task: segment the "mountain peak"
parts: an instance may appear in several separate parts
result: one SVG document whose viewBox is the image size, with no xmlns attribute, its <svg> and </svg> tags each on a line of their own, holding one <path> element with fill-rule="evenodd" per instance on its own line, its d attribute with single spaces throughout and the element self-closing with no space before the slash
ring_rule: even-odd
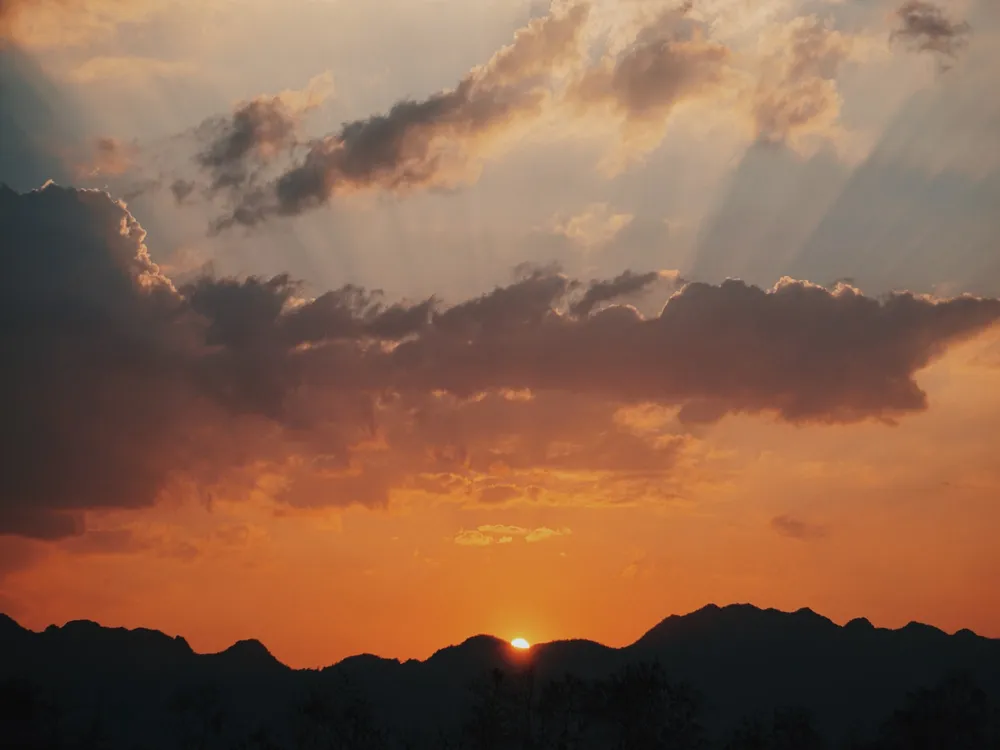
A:
<svg viewBox="0 0 1000 750">
<path fill-rule="evenodd" d="M 242 666 L 279 665 L 284 667 L 258 639 L 244 639 L 236 642 L 223 651 L 215 655 L 221 657 L 227 661 Z"/>
<path fill-rule="evenodd" d="M 684 615 L 671 615 L 644 634 L 636 643 L 648 643 L 662 639 L 720 630 L 730 630 L 737 632 L 765 629 L 770 630 L 776 627 L 812 628 L 823 627 L 837 627 L 832 621 L 807 607 L 801 608 L 791 613 L 772 608 L 763 609 L 748 603 L 738 603 L 721 607 L 715 604 L 710 604 Z"/>
<path fill-rule="evenodd" d="M 851 620 L 844 626 L 846 629 L 859 631 L 866 630 L 873 630 L 875 629 L 872 623 L 867 618 L 859 617 Z"/>
</svg>

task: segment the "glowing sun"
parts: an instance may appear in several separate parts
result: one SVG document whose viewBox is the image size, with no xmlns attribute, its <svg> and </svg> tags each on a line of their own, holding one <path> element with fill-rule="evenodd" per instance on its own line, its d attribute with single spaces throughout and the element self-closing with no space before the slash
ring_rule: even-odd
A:
<svg viewBox="0 0 1000 750">
<path fill-rule="evenodd" d="M 511 646 L 516 649 L 526 650 L 530 648 L 530 643 L 524 638 L 519 637 L 512 640 L 511 642 Z"/>
</svg>

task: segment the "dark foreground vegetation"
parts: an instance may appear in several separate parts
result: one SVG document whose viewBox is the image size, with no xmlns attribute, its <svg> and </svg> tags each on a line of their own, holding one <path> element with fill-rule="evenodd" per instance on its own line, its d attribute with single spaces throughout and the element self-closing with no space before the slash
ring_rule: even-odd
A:
<svg viewBox="0 0 1000 750">
<path fill-rule="evenodd" d="M 323 670 L 291 670 L 275 660 L 258 642 L 242 642 L 219 654 L 194 654 L 183 640 L 152 631 L 111 630 L 83 621 L 33 634 L 0 617 L 0 747 L 62 750 L 137 749 L 230 750 L 328 749 L 333 750 L 529 750 L 821 750 L 1000 750 L 1000 643 L 964 632 L 951 636 L 918 624 L 896 631 L 875 629 L 861 620 L 842 628 L 806 610 L 789 614 L 746 607 L 710 608 L 683 617 L 667 619 L 630 647 L 615 650 L 585 641 L 548 644 L 520 654 L 493 638 L 478 637 L 441 651 L 423 663 L 355 657 Z"/>
</svg>

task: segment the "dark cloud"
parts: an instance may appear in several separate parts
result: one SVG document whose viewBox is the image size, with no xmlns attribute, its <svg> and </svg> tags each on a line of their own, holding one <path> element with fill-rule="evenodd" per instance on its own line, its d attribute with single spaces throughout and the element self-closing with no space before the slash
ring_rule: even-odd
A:
<svg viewBox="0 0 1000 750">
<path fill-rule="evenodd" d="M 808 523 L 785 513 L 772 519 L 771 526 L 777 534 L 802 541 L 807 541 L 825 538 L 829 534 L 826 526 Z"/>
<path fill-rule="evenodd" d="M 453 90 L 443 91 L 419 101 L 408 100 L 397 103 L 388 112 L 345 124 L 339 131 L 311 142 L 304 158 L 267 185 L 247 190 L 231 215 L 217 223 L 217 229 L 237 223 L 252 225 L 274 214 L 295 215 L 322 204 L 338 193 L 373 188 L 392 190 L 447 185 L 466 179 L 479 154 L 493 139 L 525 119 L 537 115 L 548 94 L 545 83 L 554 70 L 578 57 L 581 32 L 589 10 L 581 3 L 563 12 L 536 19 L 517 33 L 512 43 L 495 54 L 488 63 L 469 72 Z"/>
<path fill-rule="evenodd" d="M 255 467 L 270 466 L 287 480 L 277 499 L 290 505 L 382 503 L 403 473 L 443 485 L 494 472 L 497 461 L 511 470 L 618 471 L 637 483 L 671 465 L 684 441 L 652 444 L 641 436 L 605 428 L 618 404 L 645 402 L 682 407 L 681 418 L 704 422 L 732 413 L 770 412 L 789 422 L 849 422 L 872 418 L 890 420 L 928 406 L 913 376 L 956 342 L 976 334 L 1000 319 L 1000 300 L 965 297 L 938 301 L 901 292 L 876 301 L 843 284 L 832 290 L 787 279 L 769 292 L 734 280 L 718 286 L 689 283 L 670 297 L 658 315 L 647 318 L 631 307 L 597 305 L 650 285 L 655 275 L 625 273 L 609 281 L 582 284 L 550 268 L 523 268 L 507 286 L 449 307 L 434 300 L 387 305 L 378 294 L 349 285 L 309 300 L 289 277 L 235 279 L 204 277 L 178 289 L 149 257 L 143 229 L 125 207 L 102 192 L 48 187 L 24 195 L 0 187 L 0 341 L 8 355 L 0 375 L 0 438 L 5 446 L 0 473 L 0 532 L 51 539 L 80 532 L 85 509 L 146 507 L 175 485 L 212 487 Z M 358 448 L 375 440 L 380 450 Z"/>
<path fill-rule="evenodd" d="M 626 271 L 612 280 L 596 281 L 591 283 L 582 298 L 573 305 L 572 309 L 575 315 L 588 315 L 600 304 L 606 302 L 641 291 L 660 278 L 661 274 L 657 272 L 651 272 L 640 274 L 630 271 Z"/>
<path fill-rule="evenodd" d="M 782 143 L 800 133 L 816 132 L 829 134 L 839 118 L 841 100 L 836 81 L 840 68 L 850 55 L 852 45 L 850 38 L 830 28 L 814 16 L 798 18 L 789 23 L 772 41 L 774 47 L 764 63 L 752 102 L 752 113 L 756 137 L 761 143 Z"/>
<path fill-rule="evenodd" d="M 172 181 L 170 185 L 170 190 L 177 204 L 183 203 L 195 190 L 197 185 L 192 181 L 179 178 Z"/>
<path fill-rule="evenodd" d="M 41 537 L 63 536 L 78 529 L 73 510 L 104 505 L 140 505 L 150 502 L 167 469 L 157 456 L 169 456 L 173 434 L 170 402 L 177 397 L 176 350 L 171 321 L 180 299 L 168 280 L 161 275 L 146 253 L 143 230 L 124 208 L 100 192 L 67 190 L 52 186 L 24 195 L 0 187 L 0 221 L 4 243 L 0 281 L 0 335 L 5 351 L 18 353 L 7 361 L 0 376 L 4 417 L 0 431 L 5 449 L 0 484 L 0 530 Z"/>
<path fill-rule="evenodd" d="M 196 157 L 197 163 L 211 174 L 210 191 L 243 188 L 273 158 L 295 144 L 301 113 L 293 109 L 279 96 L 258 98 L 241 105 L 228 117 L 213 118 L 203 123 L 199 130 L 201 136 L 207 139 L 206 145 Z"/>
<path fill-rule="evenodd" d="M 500 325 L 454 335 L 437 325 L 427 334 L 397 347 L 387 361 L 393 385 L 468 393 L 493 388 L 560 389 L 609 397 L 681 404 L 712 403 L 717 414 L 773 411 L 787 421 L 849 422 L 869 418 L 887 419 L 926 408 L 926 397 L 912 377 L 954 342 L 981 331 L 1000 317 L 1000 301 L 967 297 L 939 302 L 901 292 L 877 301 L 843 285 L 832 291 L 808 283 L 785 280 L 770 292 L 732 280 L 717 286 L 691 283 L 672 296 L 658 317 L 646 319 L 630 308 L 612 307 L 585 318 L 544 310 L 538 302 L 547 280 L 534 278 L 502 290 L 515 312 Z M 497 292 L 477 302 L 497 305 Z M 567 282 L 552 281 L 548 289 L 569 288 Z"/>
<path fill-rule="evenodd" d="M 724 80 L 730 53 L 726 47 L 704 39 L 704 28 L 685 17 L 692 4 L 688 3 L 678 8 L 669 10 L 639 30 L 634 41 L 619 53 L 606 55 L 598 64 L 590 68 L 575 82 L 568 95 L 568 100 L 585 109 L 606 106 L 623 115 L 627 120 L 660 124 L 679 102 L 708 93 Z"/>
<path fill-rule="evenodd" d="M 968 44 L 971 28 L 967 22 L 951 20 L 939 6 L 925 0 L 906 0 L 896 12 L 900 25 L 891 33 L 891 39 L 900 41 L 916 51 L 933 53 L 948 58 L 955 58 Z"/>
</svg>

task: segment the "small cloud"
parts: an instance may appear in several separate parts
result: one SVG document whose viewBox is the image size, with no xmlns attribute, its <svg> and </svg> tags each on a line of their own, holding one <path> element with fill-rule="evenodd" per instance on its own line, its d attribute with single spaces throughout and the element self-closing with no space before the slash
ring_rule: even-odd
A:
<svg viewBox="0 0 1000 750">
<path fill-rule="evenodd" d="M 525 537 L 525 541 L 529 543 L 539 542 L 558 537 L 571 535 L 572 531 L 568 528 L 554 529 L 546 527 L 540 527 L 528 533 Z"/>
<path fill-rule="evenodd" d="M 520 538 L 529 544 L 563 536 L 568 536 L 573 532 L 568 528 L 553 529 L 546 527 L 541 527 L 533 529 L 509 525 L 493 524 L 480 526 L 473 530 L 461 530 L 454 538 L 455 543 L 462 546 L 476 546 L 481 547 L 496 544 L 511 544 L 516 538 Z"/>
<path fill-rule="evenodd" d="M 626 271 L 614 279 L 591 282 L 583 297 L 572 306 L 573 313 L 577 315 L 589 315 L 596 307 L 602 303 L 641 292 L 660 279 L 664 278 L 662 272 L 654 271 L 640 274 L 630 271 Z"/>
<path fill-rule="evenodd" d="M 630 580 L 638 578 L 646 574 L 650 568 L 650 564 L 647 556 L 645 552 L 639 552 L 634 554 L 631 560 L 621 571 L 621 577 Z"/>
<path fill-rule="evenodd" d="M 170 190 L 177 204 L 182 204 L 192 193 L 196 189 L 196 184 L 192 181 L 179 178 L 173 181 L 170 186 Z"/>
<path fill-rule="evenodd" d="M 477 528 L 479 531 L 488 534 L 518 536 L 522 536 L 528 533 L 527 529 L 518 526 L 500 525 L 484 525 Z"/>
<path fill-rule="evenodd" d="M 134 144 L 125 143 L 113 137 L 100 137 L 95 140 L 92 153 L 84 163 L 78 164 L 75 171 L 78 179 L 85 179 L 100 176 L 116 176 L 124 174 L 132 167 L 139 152 L 138 147 Z"/>
<path fill-rule="evenodd" d="M 489 546 L 497 541 L 493 537 L 478 530 L 462 530 L 455 536 L 454 540 L 455 544 L 462 546 Z"/>
<path fill-rule="evenodd" d="M 906 0 L 895 13 L 900 24 L 890 35 L 891 41 L 899 40 L 916 52 L 926 52 L 953 59 L 967 46 L 971 32 L 971 26 L 966 22 L 949 19 L 941 8 L 925 0 Z"/>
<path fill-rule="evenodd" d="M 826 526 L 806 522 L 787 514 L 783 514 L 772 519 L 771 524 L 772 528 L 779 534 L 786 537 L 803 541 L 822 539 L 828 536 L 829 531 Z"/>
<path fill-rule="evenodd" d="M 567 218 L 557 217 L 552 222 L 552 232 L 563 236 L 585 248 L 600 247 L 612 241 L 620 231 L 630 224 L 634 218 L 633 213 L 617 212 L 606 203 L 594 203 L 589 205 L 580 213 Z"/>
</svg>

